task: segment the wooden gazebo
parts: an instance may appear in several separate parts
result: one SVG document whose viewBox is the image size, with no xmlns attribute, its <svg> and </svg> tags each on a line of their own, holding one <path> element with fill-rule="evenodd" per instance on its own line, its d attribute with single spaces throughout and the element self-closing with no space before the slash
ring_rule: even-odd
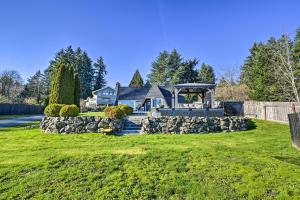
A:
<svg viewBox="0 0 300 200">
<path fill-rule="evenodd" d="M 178 108 L 178 98 L 179 94 L 196 94 L 200 96 L 202 100 L 202 104 L 205 104 L 205 97 L 208 91 L 209 92 L 211 93 L 210 106 L 214 104 L 214 100 L 215 86 L 217 85 L 213 84 L 203 83 L 185 83 L 183 84 L 177 84 L 173 86 L 172 93 L 172 107 L 174 108 Z"/>
</svg>

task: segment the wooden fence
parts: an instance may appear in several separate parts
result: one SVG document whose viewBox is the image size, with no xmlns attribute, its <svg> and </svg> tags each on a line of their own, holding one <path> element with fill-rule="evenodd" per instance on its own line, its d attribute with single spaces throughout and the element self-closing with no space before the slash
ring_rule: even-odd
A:
<svg viewBox="0 0 300 200">
<path fill-rule="evenodd" d="M 266 120 L 282 122 L 284 123 L 288 123 L 289 122 L 288 118 L 288 114 L 293 113 L 292 106 L 297 104 L 290 102 L 265 102 L 249 101 L 245 101 L 243 107 L 243 112 L 244 116 L 252 118 L 262 119 Z M 300 110 L 299 106 L 295 106 L 296 111 L 299 112 Z"/>
<path fill-rule="evenodd" d="M 41 106 L 36 105 L 18 104 L 0 104 L 0 115 L 7 115 L 30 114 L 42 114 L 43 112 L 43 107 Z"/>
</svg>

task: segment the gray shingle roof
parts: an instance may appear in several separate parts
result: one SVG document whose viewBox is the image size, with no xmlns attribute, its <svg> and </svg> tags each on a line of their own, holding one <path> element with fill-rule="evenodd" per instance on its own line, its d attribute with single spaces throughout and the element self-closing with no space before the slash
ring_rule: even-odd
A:
<svg viewBox="0 0 300 200">
<path fill-rule="evenodd" d="M 146 86 L 141 88 L 133 87 L 120 87 L 119 90 L 118 100 L 138 100 L 142 101 L 146 99 L 147 98 L 164 98 L 166 101 L 169 107 L 172 107 L 172 93 L 173 85 L 161 86 L 155 85 L 151 86 L 152 87 Z M 180 103 L 184 103 L 186 101 L 185 100 L 184 96 L 180 95 L 179 96 L 178 102 Z"/>
<path fill-rule="evenodd" d="M 149 90 L 149 87 L 144 87 L 140 88 L 134 87 L 120 87 L 119 90 L 118 100 L 144 100 Z"/>
</svg>

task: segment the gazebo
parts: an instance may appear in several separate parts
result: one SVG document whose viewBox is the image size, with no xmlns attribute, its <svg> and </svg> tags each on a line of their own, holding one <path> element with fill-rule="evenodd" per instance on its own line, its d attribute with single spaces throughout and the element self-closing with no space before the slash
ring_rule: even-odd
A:
<svg viewBox="0 0 300 200">
<path fill-rule="evenodd" d="M 208 108 L 211 108 L 214 103 L 215 84 L 201 83 L 186 83 L 182 84 L 177 84 L 173 86 L 172 93 L 172 107 L 176 109 L 177 108 L 179 108 L 178 99 L 179 95 L 182 94 L 196 94 L 201 97 L 202 103 L 204 106 L 205 102 L 205 98 L 208 92 L 210 92 L 210 98 L 208 106 Z"/>
</svg>

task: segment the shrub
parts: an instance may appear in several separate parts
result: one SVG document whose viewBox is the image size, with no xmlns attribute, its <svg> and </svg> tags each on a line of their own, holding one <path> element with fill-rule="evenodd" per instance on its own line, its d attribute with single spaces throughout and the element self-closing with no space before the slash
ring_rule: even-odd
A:
<svg viewBox="0 0 300 200">
<path fill-rule="evenodd" d="M 106 107 L 103 111 L 104 111 L 106 116 L 108 116 L 109 112 L 116 106 L 110 106 Z"/>
<path fill-rule="evenodd" d="M 68 64 L 61 62 L 55 66 L 55 70 L 51 89 L 49 103 L 52 104 L 72 104 L 74 103 L 74 99 L 75 81 L 74 70 L 72 66 Z"/>
<path fill-rule="evenodd" d="M 117 106 L 127 115 L 129 115 L 133 113 L 133 108 L 125 104 L 121 104 Z"/>
<path fill-rule="evenodd" d="M 74 104 L 70 105 L 66 105 L 62 107 L 59 113 L 59 116 L 64 117 L 75 117 L 79 115 L 79 111 L 80 112 L 78 107 Z"/>
<path fill-rule="evenodd" d="M 111 106 L 106 108 L 105 108 L 104 112 L 105 112 L 106 117 L 113 118 L 121 119 L 125 117 L 125 115 L 126 115 L 124 111 L 119 108 L 118 106 Z"/>
<path fill-rule="evenodd" d="M 58 117 L 61 109 L 62 109 L 63 106 L 64 108 L 64 104 L 50 104 L 45 108 L 44 113 L 47 116 L 54 117 Z"/>
</svg>

